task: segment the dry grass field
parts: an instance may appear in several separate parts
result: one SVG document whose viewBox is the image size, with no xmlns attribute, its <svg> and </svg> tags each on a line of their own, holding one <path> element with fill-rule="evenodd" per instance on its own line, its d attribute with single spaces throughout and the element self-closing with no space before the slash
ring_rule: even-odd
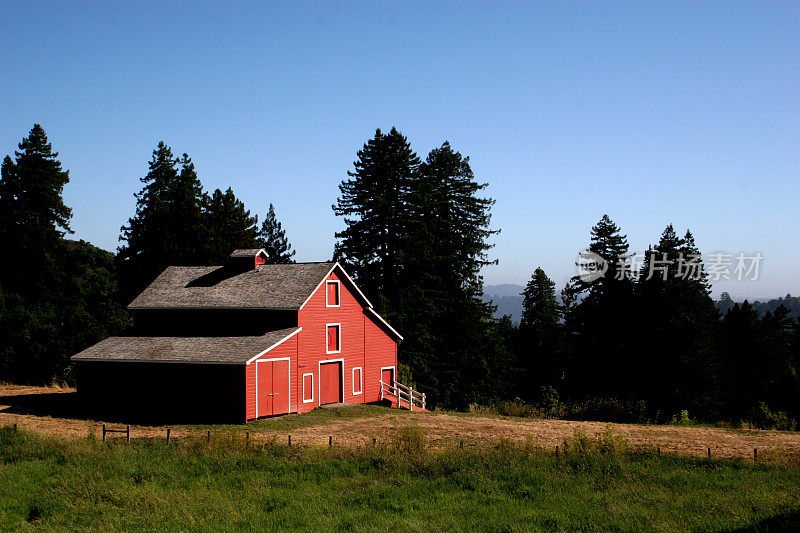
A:
<svg viewBox="0 0 800 533">
<path fill-rule="evenodd" d="M 538 447 L 553 449 L 578 430 L 590 435 L 598 434 L 610 427 L 614 433 L 626 437 L 631 449 L 637 451 L 653 451 L 659 448 L 663 454 L 704 457 L 710 447 L 713 458 L 752 458 L 754 449 L 758 449 L 758 459 L 800 461 L 800 433 L 794 432 L 625 424 L 537 419 L 527 419 L 445 412 L 415 413 L 374 406 L 345 406 L 332 409 L 320 409 L 304 415 L 290 415 L 263 420 L 240 426 L 173 426 L 170 433 L 175 438 L 203 434 L 208 430 L 247 433 L 254 442 L 277 441 L 281 442 L 291 434 L 293 443 L 298 444 L 326 446 L 330 436 L 336 445 L 355 448 L 371 444 L 373 439 L 381 441 L 393 438 L 399 429 L 411 425 L 420 427 L 425 436 L 426 445 L 434 449 L 463 445 L 467 448 L 495 445 L 503 439 Z M 0 385 L 0 426 L 14 424 L 37 433 L 61 437 L 84 438 L 89 434 L 100 435 L 103 422 L 118 428 L 124 420 L 95 420 L 73 409 L 75 389 Z M 165 437 L 165 427 L 131 424 L 131 437 Z"/>
</svg>

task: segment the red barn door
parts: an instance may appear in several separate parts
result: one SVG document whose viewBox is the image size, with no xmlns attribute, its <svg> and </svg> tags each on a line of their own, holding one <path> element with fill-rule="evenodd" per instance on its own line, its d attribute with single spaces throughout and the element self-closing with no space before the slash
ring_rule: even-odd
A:
<svg viewBox="0 0 800 533">
<path fill-rule="evenodd" d="M 262 361 L 256 362 L 257 384 L 257 417 L 289 413 L 289 360 L 279 360 L 277 361 Z"/>
<path fill-rule="evenodd" d="M 383 369 L 382 374 L 381 381 L 388 386 L 394 386 L 394 370 L 390 368 L 391 369 Z"/>
<path fill-rule="evenodd" d="M 320 367 L 321 380 L 320 403 L 323 404 L 342 402 L 342 377 L 341 362 L 334 362 L 332 363 L 322 363 Z"/>
</svg>

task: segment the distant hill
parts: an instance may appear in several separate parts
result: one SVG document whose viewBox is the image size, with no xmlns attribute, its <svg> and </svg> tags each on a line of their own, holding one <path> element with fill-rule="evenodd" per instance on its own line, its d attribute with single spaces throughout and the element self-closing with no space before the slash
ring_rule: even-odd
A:
<svg viewBox="0 0 800 533">
<path fill-rule="evenodd" d="M 521 318 L 523 303 L 523 298 L 520 293 L 524 290 L 524 286 L 512 284 L 501 284 L 484 286 L 484 301 L 491 301 L 497 308 L 494 317 L 499 318 L 505 315 L 510 315 L 513 322 L 517 325 Z M 800 297 L 787 294 L 786 296 L 763 301 L 757 300 L 749 301 L 762 318 L 766 312 L 776 310 L 780 305 L 784 305 L 789 311 L 790 315 L 794 320 L 800 317 Z M 740 303 L 744 300 L 733 300 L 727 293 L 723 293 L 722 297 L 715 302 L 717 309 L 724 315 L 736 302 Z M 560 294 L 556 294 L 558 298 L 560 302 Z"/>
<path fill-rule="evenodd" d="M 789 310 L 789 316 L 796 320 L 800 315 L 800 297 L 795 297 L 788 293 L 785 297 L 781 297 L 764 301 L 755 300 L 750 302 L 755 310 L 756 310 L 762 318 L 766 312 L 775 311 L 781 304 Z M 740 303 L 744 300 L 737 301 L 733 300 L 728 293 L 723 293 L 720 298 L 716 303 L 717 308 L 723 315 L 736 303 Z"/>
<path fill-rule="evenodd" d="M 505 315 L 510 315 L 513 322 L 517 325 L 521 319 L 523 299 L 520 293 L 524 290 L 524 286 L 513 284 L 500 284 L 496 285 L 484 285 L 484 301 L 491 301 L 497 308 L 494 314 L 495 318 L 499 318 Z"/>
</svg>

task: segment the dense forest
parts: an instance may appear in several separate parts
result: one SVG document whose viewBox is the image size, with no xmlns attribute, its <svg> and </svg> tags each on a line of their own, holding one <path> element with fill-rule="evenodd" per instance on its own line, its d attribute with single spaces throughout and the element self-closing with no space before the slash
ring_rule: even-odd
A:
<svg viewBox="0 0 800 533">
<path fill-rule="evenodd" d="M 800 321 L 791 317 L 797 297 L 757 305 L 711 300 L 709 276 L 701 261 L 691 263 L 693 275 L 687 277 L 685 257 L 702 257 L 691 232 L 668 226 L 647 251 L 641 269 L 622 268 L 629 253 L 626 235 L 606 214 L 587 233 L 587 255 L 603 259 L 603 276 L 576 276 L 559 289 L 541 268 L 534 268 L 522 295 L 522 311 L 518 326 L 508 316 L 494 317 L 495 307 L 483 297 L 482 268 L 498 262 L 491 254 L 493 200 L 483 195 L 487 185 L 473 175 L 469 159 L 445 142 L 421 159 L 406 138 L 394 128 L 387 133 L 377 130 L 358 152 L 331 209 L 345 223 L 332 252 L 382 313 L 406 337 L 400 347 L 400 379 L 426 392 L 433 405 L 457 410 L 480 404 L 552 416 L 645 422 L 725 421 L 762 427 L 793 428 L 800 414 Z M 176 156 L 163 141 L 155 148 L 136 198 L 136 210 L 120 230 L 120 246 L 115 254 L 69 238 L 72 210 L 63 203 L 62 190 L 69 180 L 42 128 L 36 124 L 14 153 L 3 160 L 0 187 L 0 339 L 0 380 L 31 383 L 71 380 L 69 356 L 109 335 L 124 333 L 131 321 L 124 305 L 168 265 L 217 264 L 234 248 L 265 247 L 274 262 L 292 262 L 295 253 L 271 203 L 261 225 L 231 189 L 205 192 L 189 155 Z"/>
</svg>

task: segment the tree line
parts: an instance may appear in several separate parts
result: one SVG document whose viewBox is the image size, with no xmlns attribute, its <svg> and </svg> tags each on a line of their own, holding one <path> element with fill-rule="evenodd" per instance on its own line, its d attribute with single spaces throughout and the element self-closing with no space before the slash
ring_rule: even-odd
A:
<svg viewBox="0 0 800 533">
<path fill-rule="evenodd" d="M 541 268 L 535 269 L 524 291 L 523 317 L 518 327 L 507 317 L 493 318 L 494 307 L 483 300 L 482 268 L 498 262 L 490 256 L 492 237 L 500 231 L 491 227 L 492 199 L 485 195 L 486 183 L 474 176 L 469 159 L 446 142 L 419 158 L 407 138 L 393 127 L 387 134 L 378 129 L 357 152 L 353 167 L 342 181 L 332 209 L 345 225 L 335 236 L 334 258 L 342 263 L 376 307 L 405 337 L 399 349 L 399 379 L 426 392 L 433 405 L 464 410 L 471 404 L 527 403 L 545 415 L 655 422 L 683 419 L 745 421 L 761 426 L 790 427 L 800 415 L 800 325 L 780 306 L 761 315 L 748 303 L 732 305 L 722 316 L 710 296 L 710 283 L 702 262 L 693 262 L 694 276 L 681 275 L 682 258 L 702 256 L 690 231 L 679 234 L 671 224 L 645 253 L 642 270 L 622 271 L 630 248 L 620 228 L 605 214 L 589 232 L 587 251 L 604 260 L 602 276 L 575 276 L 560 291 Z M 230 189 L 205 192 L 189 155 L 176 156 L 163 141 L 156 147 L 136 199 L 136 211 L 122 228 L 116 255 L 68 238 L 71 209 L 62 203 L 61 190 L 70 179 L 38 124 L 3 163 L 0 184 L 0 244 L 5 252 L 0 269 L 0 367 L 3 379 L 30 383 L 69 378 L 68 356 L 103 338 L 131 327 L 125 305 L 168 265 L 220 264 L 233 248 L 265 247 L 275 262 L 293 262 L 294 252 L 271 204 L 261 225 Z M 657 264 L 659 276 L 644 276 Z"/>
</svg>

